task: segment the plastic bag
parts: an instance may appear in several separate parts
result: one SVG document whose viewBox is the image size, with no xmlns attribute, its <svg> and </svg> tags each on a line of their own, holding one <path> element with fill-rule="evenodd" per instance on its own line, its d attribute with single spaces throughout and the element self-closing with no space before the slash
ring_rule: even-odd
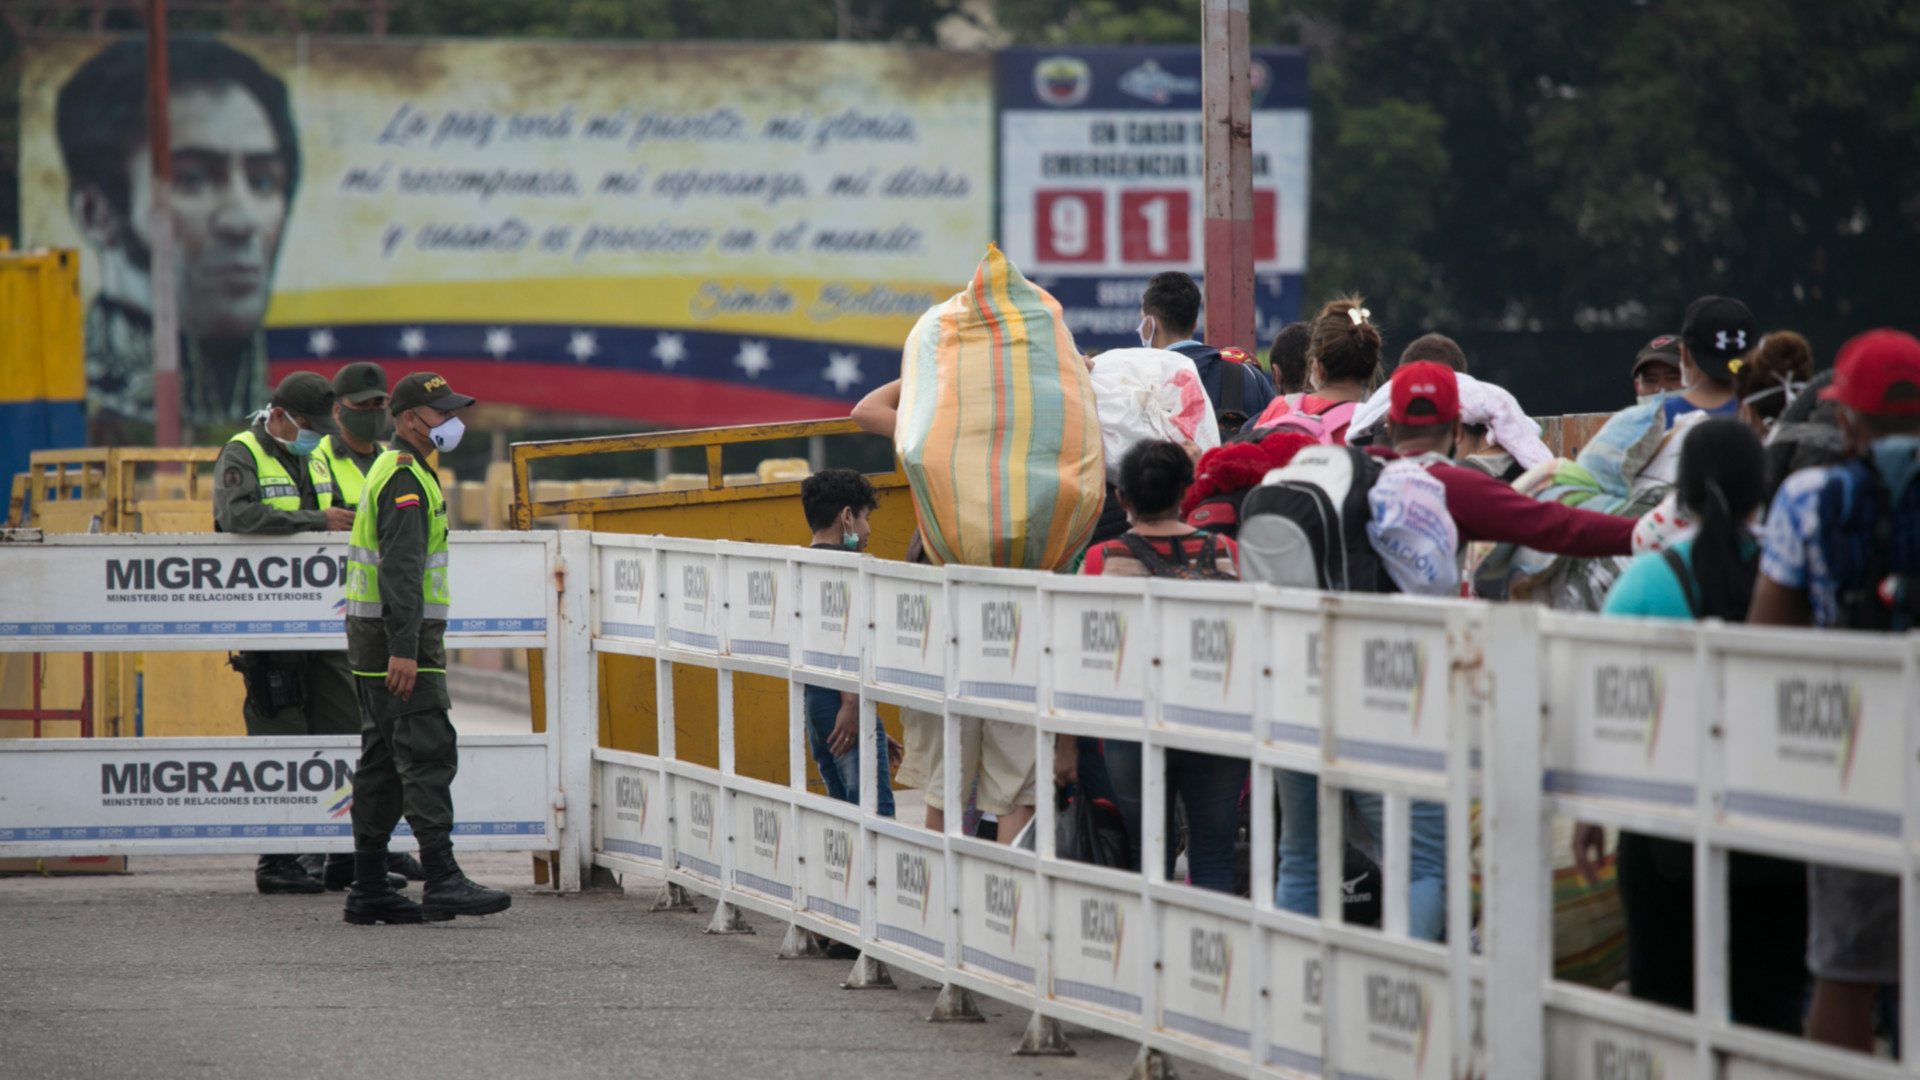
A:
<svg viewBox="0 0 1920 1080">
<path fill-rule="evenodd" d="M 1395 584 L 1405 593 L 1432 596 L 1458 595 L 1458 529 L 1447 509 L 1445 487 L 1414 459 L 1389 461 L 1367 495 L 1372 516 L 1365 529 L 1370 542 Z"/>
<path fill-rule="evenodd" d="M 1057 811 L 1056 818 L 1056 854 L 1061 859 L 1128 870 L 1128 837 L 1118 811 L 1101 801 L 1088 798 L 1077 790 L 1075 796 Z"/>
<path fill-rule="evenodd" d="M 1117 482 L 1119 463 L 1126 451 L 1138 442 L 1152 440 L 1195 443 L 1203 451 L 1220 445 L 1218 426 L 1214 420 L 1213 407 L 1191 359 L 1169 350 L 1146 348 L 1124 348 L 1101 353 L 1094 361 L 1091 377 L 1102 436 L 1108 482 Z"/>
</svg>

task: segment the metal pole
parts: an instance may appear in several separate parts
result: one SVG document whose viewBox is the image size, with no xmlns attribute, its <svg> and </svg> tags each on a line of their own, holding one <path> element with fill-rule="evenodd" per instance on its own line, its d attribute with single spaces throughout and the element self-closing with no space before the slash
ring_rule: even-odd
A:
<svg viewBox="0 0 1920 1080">
<path fill-rule="evenodd" d="M 149 141 L 151 153 L 150 269 L 153 337 L 155 446 L 166 447 L 181 446 L 178 315 L 175 294 L 173 220 L 171 212 L 171 163 L 169 117 L 169 76 L 167 51 L 166 0 L 146 0 Z"/>
<path fill-rule="evenodd" d="M 1203 39 L 1203 109 L 1204 117 L 1206 341 L 1215 348 L 1233 346 L 1251 350 L 1256 346 L 1255 331 L 1251 132 L 1250 43 L 1248 0 L 1205 0 Z"/>
</svg>

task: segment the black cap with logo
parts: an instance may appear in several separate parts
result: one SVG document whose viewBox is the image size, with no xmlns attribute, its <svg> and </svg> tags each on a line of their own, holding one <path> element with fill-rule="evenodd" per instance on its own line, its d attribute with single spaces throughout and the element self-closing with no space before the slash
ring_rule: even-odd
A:
<svg viewBox="0 0 1920 1080">
<path fill-rule="evenodd" d="M 358 361 L 346 365 L 337 371 L 332 380 L 332 387 L 341 400 L 357 404 L 376 398 L 387 397 L 389 393 L 387 376 L 381 365 L 368 361 Z"/>
<path fill-rule="evenodd" d="M 318 373 L 301 371 L 287 375 L 275 389 L 271 398 L 271 405 L 279 407 L 304 422 L 306 427 L 324 434 L 335 434 L 341 431 L 332 414 L 336 396 L 332 383 Z"/>
<path fill-rule="evenodd" d="M 1730 378 L 1729 361 L 1744 354 L 1758 342 L 1755 319 L 1746 305 L 1737 299 L 1717 296 L 1704 296 L 1695 300 L 1686 310 L 1681 337 L 1694 363 L 1705 373 L 1721 382 Z"/>
<path fill-rule="evenodd" d="M 390 399 L 389 410 L 396 417 L 408 410 L 424 406 L 446 412 L 450 412 L 474 404 L 475 398 L 454 391 L 443 377 L 431 372 L 415 372 L 404 377 L 394 388 Z"/>
<path fill-rule="evenodd" d="M 1677 372 L 1681 365 L 1679 349 L 1679 336 L 1666 334 L 1654 338 L 1636 354 L 1631 373 L 1637 375 L 1642 368 L 1650 363 L 1662 363 L 1672 366 Z"/>
</svg>

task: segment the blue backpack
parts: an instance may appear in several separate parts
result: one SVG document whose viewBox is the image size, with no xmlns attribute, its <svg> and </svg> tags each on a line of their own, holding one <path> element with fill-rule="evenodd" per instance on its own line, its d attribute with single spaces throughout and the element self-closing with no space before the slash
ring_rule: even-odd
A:
<svg viewBox="0 0 1920 1080">
<path fill-rule="evenodd" d="M 1855 459 L 1831 467 L 1819 497 L 1820 545 L 1836 587 L 1839 628 L 1901 632 L 1920 626 L 1920 480 L 1909 484 L 1896 507 L 1884 480 L 1868 463 Z"/>
</svg>

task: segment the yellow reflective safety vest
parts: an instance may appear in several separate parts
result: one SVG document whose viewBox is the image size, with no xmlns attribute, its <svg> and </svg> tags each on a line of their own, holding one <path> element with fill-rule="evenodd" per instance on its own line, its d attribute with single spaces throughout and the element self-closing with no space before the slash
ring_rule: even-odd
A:
<svg viewBox="0 0 1920 1080">
<path fill-rule="evenodd" d="M 427 557 L 423 577 L 424 599 L 423 619 L 447 620 L 450 603 L 447 513 L 443 494 L 436 479 L 411 453 L 388 449 L 377 458 L 365 481 L 363 512 L 356 513 L 351 534 L 345 595 L 345 614 L 358 617 L 383 618 L 382 597 L 379 575 L 381 561 L 377 522 L 380 493 L 397 472 L 405 468 L 413 474 L 421 487 L 428 517 Z"/>
<path fill-rule="evenodd" d="M 338 452 L 334 450 L 334 435 L 323 438 L 320 445 L 309 458 L 310 468 L 316 484 L 320 483 L 323 472 L 327 476 L 337 502 L 348 509 L 358 510 L 366 479 L 350 451 Z"/>
<path fill-rule="evenodd" d="M 263 504 L 270 508 L 283 511 L 297 511 L 301 509 L 300 488 L 280 460 L 265 450 L 251 428 L 234 435 L 229 442 L 241 442 L 252 454 Z M 315 462 L 310 455 L 308 469 L 316 492 L 318 508 L 323 510 L 332 507 L 334 487 L 329 470 L 324 462 Z"/>
</svg>

